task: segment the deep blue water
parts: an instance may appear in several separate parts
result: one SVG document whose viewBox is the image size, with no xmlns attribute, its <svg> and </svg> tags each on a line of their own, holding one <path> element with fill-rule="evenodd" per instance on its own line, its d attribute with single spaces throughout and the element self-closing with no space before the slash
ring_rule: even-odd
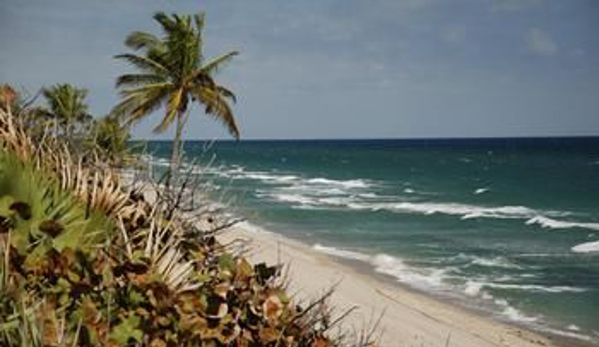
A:
<svg viewBox="0 0 599 347">
<path fill-rule="evenodd" d="M 492 312 L 497 318 L 522 323 L 536 328 L 599 341 L 599 138 L 539 139 L 391 140 L 250 141 L 206 143 L 189 141 L 185 146 L 188 163 L 195 162 L 193 169 L 211 184 L 213 198 L 231 202 L 235 211 L 249 218 L 252 224 L 299 239 L 326 253 L 367 263 L 372 270 L 416 288 L 459 300 L 468 305 Z M 149 142 L 148 149 L 159 168 L 169 156 L 170 142 Z"/>
</svg>

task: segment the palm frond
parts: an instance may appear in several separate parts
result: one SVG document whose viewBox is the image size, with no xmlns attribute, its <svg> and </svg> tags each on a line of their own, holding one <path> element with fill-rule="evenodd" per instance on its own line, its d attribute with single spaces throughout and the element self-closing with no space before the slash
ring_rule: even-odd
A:
<svg viewBox="0 0 599 347">
<path fill-rule="evenodd" d="M 136 122 L 139 118 L 143 116 L 143 111 L 151 112 L 159 108 L 164 101 L 169 91 L 172 87 L 170 83 L 159 84 L 147 85 L 132 89 L 122 90 L 121 94 L 124 98 L 111 110 L 111 115 L 119 119 L 125 119 L 127 124 L 130 125 Z"/>
<path fill-rule="evenodd" d="M 165 77 L 160 75 L 152 74 L 126 74 L 118 77 L 117 79 L 116 86 L 117 88 L 124 87 L 134 87 L 141 86 L 147 84 L 165 83 Z"/>
<path fill-rule="evenodd" d="M 205 111 L 207 115 L 211 116 L 226 126 L 231 135 L 238 139 L 240 135 L 240 133 L 231 108 L 221 94 L 214 88 L 198 88 L 192 92 L 201 104 L 205 105 Z"/>
<path fill-rule="evenodd" d="M 185 111 L 186 103 L 183 89 L 179 89 L 175 91 L 170 93 L 166 106 L 166 112 L 165 116 L 159 125 L 155 127 L 153 131 L 156 133 L 161 133 L 167 130 L 168 128 L 174 121 L 180 113 Z"/>
<path fill-rule="evenodd" d="M 175 14 L 172 16 L 173 18 L 170 17 L 164 12 L 156 12 L 153 17 L 162 27 L 166 33 L 177 30 L 177 21 L 176 19 L 179 17 Z"/>
<path fill-rule="evenodd" d="M 156 47 L 162 45 L 162 43 L 159 38 L 152 34 L 145 32 L 138 31 L 134 31 L 128 35 L 125 41 L 125 45 L 130 48 L 134 50 L 147 49 L 151 49 Z"/>
<path fill-rule="evenodd" d="M 219 93 L 224 97 L 229 99 L 235 103 L 237 102 L 237 99 L 234 93 L 228 89 L 222 86 L 218 86 L 216 87 Z"/>
<path fill-rule="evenodd" d="M 201 71 L 199 73 L 205 74 L 212 75 L 216 73 L 223 67 L 231 61 L 235 56 L 239 55 L 239 52 L 235 51 L 225 54 L 213 59 L 202 67 Z"/>
<path fill-rule="evenodd" d="M 137 87 L 126 89 L 121 89 L 120 94 L 124 97 L 128 97 L 133 95 L 147 93 L 152 91 L 168 89 L 169 90 L 173 88 L 173 84 L 170 82 L 157 82 L 159 83 L 145 84 Z"/>
<path fill-rule="evenodd" d="M 151 58 L 139 55 L 131 54 L 122 54 L 114 56 L 117 59 L 121 59 L 125 60 L 132 65 L 136 67 L 142 71 L 152 73 L 150 74 L 164 75 L 168 75 L 168 69 L 159 62 Z"/>
</svg>

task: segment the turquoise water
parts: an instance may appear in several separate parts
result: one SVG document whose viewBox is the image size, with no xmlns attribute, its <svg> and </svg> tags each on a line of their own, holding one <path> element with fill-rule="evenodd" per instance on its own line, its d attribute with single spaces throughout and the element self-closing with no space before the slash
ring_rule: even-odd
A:
<svg viewBox="0 0 599 347">
<path fill-rule="evenodd" d="M 247 216 L 253 225 L 303 240 L 321 252 L 365 263 L 371 269 L 409 286 L 437 294 L 492 313 L 497 319 L 515 322 L 539 329 L 595 342 L 599 341 L 599 139 L 534 139 L 382 141 L 269 141 L 219 142 L 211 146 L 201 142 L 188 142 L 185 149 L 188 159 L 195 162 L 194 170 L 212 184 L 214 196 L 219 199 L 233 199 L 236 212 Z M 150 142 L 148 149 L 160 167 L 169 156 L 170 143 Z"/>
</svg>

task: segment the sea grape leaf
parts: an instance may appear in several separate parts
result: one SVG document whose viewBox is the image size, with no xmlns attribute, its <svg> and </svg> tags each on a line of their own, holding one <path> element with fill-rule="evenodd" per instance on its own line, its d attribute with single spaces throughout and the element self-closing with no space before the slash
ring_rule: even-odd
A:
<svg viewBox="0 0 599 347">
<path fill-rule="evenodd" d="M 25 202 L 19 201 L 17 201 L 12 203 L 9 207 L 10 210 L 15 211 L 20 218 L 24 220 L 28 220 L 31 219 L 32 215 L 32 209 L 30 205 Z"/>
<path fill-rule="evenodd" d="M 235 268 L 235 261 L 232 255 L 228 254 L 222 254 L 219 258 L 219 269 L 222 271 L 227 271 L 232 272 Z"/>
<path fill-rule="evenodd" d="M 277 274 L 277 267 L 275 266 L 270 267 L 268 266 L 264 263 L 260 263 L 255 265 L 255 271 L 257 275 L 258 280 L 260 284 L 264 284 L 266 282 L 271 278 Z"/>
<path fill-rule="evenodd" d="M 267 344 L 276 341 L 278 338 L 279 334 L 277 330 L 270 327 L 262 329 L 259 333 L 259 336 L 261 340 L 262 344 Z"/>
<path fill-rule="evenodd" d="M 132 315 L 122 321 L 111 330 L 109 338 L 121 346 L 126 345 L 130 339 L 134 340 L 141 343 L 142 337 L 142 331 L 138 328 L 140 321 L 139 317 Z"/>
</svg>

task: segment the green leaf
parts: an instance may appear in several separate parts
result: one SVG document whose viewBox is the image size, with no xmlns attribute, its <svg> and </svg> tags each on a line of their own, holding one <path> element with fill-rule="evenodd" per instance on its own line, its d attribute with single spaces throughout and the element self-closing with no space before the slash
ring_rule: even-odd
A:
<svg viewBox="0 0 599 347">
<path fill-rule="evenodd" d="M 224 254 L 220 256 L 218 261 L 219 265 L 219 269 L 222 271 L 227 271 L 232 272 L 235 268 L 235 261 L 232 255 L 228 254 Z"/>
<path fill-rule="evenodd" d="M 114 341 L 119 345 L 123 346 L 127 344 L 129 340 L 133 339 L 137 342 L 141 343 L 142 337 L 142 331 L 138 329 L 140 321 L 139 317 L 135 316 L 129 316 L 129 317 L 113 328 L 109 335 L 110 340 Z"/>
</svg>

